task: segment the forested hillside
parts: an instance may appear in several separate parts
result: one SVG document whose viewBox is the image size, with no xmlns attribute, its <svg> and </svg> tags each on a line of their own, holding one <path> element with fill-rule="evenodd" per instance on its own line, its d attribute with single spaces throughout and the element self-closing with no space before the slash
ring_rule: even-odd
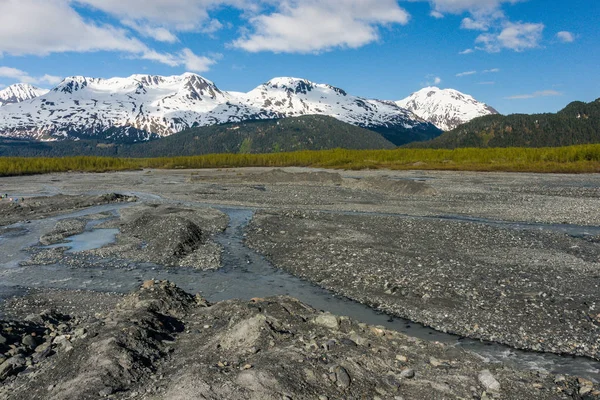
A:
<svg viewBox="0 0 600 400">
<path fill-rule="evenodd" d="M 451 148 L 468 147 L 551 147 L 595 143 L 600 143 L 600 98 L 590 103 L 578 102 L 573 102 L 556 114 L 515 114 L 506 116 L 498 115 L 491 115 L 477 118 L 430 141 L 418 143 L 411 143 L 407 147 Z"/>
<path fill-rule="evenodd" d="M 312 116 L 263 121 L 253 121 L 194 128 L 163 138 L 141 143 L 114 143 L 102 141 L 89 140 L 50 142 L 35 142 L 7 139 L 0 142 L 0 156 L 53 157 L 84 155 L 129 157 L 164 157 L 198 155 L 216 153 L 266 153 L 286 151 L 331 149 L 335 148 L 358 149 L 388 149 L 396 147 L 378 133 L 348 124 L 327 116 Z"/>
</svg>

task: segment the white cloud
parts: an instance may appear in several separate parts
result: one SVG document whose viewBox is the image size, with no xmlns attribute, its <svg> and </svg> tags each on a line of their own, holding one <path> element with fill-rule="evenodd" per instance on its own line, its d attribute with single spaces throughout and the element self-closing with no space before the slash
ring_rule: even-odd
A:
<svg viewBox="0 0 600 400">
<path fill-rule="evenodd" d="M 145 37 L 149 37 L 157 41 L 169 43 L 174 43 L 178 41 L 177 36 L 172 33 L 168 30 L 164 28 L 160 27 L 153 27 L 146 25 L 140 24 L 135 21 L 131 20 L 122 20 L 122 24 L 129 27 Z"/>
<path fill-rule="evenodd" d="M 125 29 L 106 24 L 99 24 L 86 20 L 72 7 L 74 0 L 0 0 L 0 54 L 21 55 L 35 55 L 44 56 L 52 53 L 110 51 L 123 53 L 130 57 L 155 61 L 174 67 L 179 66 L 188 66 L 195 71 L 206 71 L 207 67 L 214 64 L 214 59 L 197 56 L 188 49 L 183 49 L 178 54 L 159 53 L 149 47 L 136 37 L 131 36 L 131 32 Z M 123 24 L 142 35 L 159 41 L 172 42 L 178 39 L 165 28 L 141 25 L 138 19 L 123 20 Z M 125 1 L 101 0 L 107 11 L 110 5 L 120 11 L 119 4 L 126 10 L 138 1 Z M 57 77 L 48 77 L 32 78 L 35 82 L 53 84 Z M 139 14 L 144 17 L 149 17 L 148 10 L 160 11 L 160 7 L 148 8 L 140 7 Z M 172 5 L 172 0 L 165 1 L 154 0 L 155 6 L 160 3 L 167 7 Z M 78 3 L 93 5 L 95 0 L 78 1 Z M 171 12 L 165 19 L 175 18 Z M 179 15 L 181 11 L 176 9 L 175 14 Z M 128 14 L 123 10 L 123 16 Z"/>
<path fill-rule="evenodd" d="M 468 12 L 474 15 L 490 15 L 496 13 L 504 3 L 512 4 L 524 0 L 411 0 L 414 1 L 428 1 L 431 5 L 434 11 L 444 14 L 448 13 L 453 14 L 460 14 Z"/>
<path fill-rule="evenodd" d="M 212 58 L 204 56 L 198 56 L 192 52 L 188 47 L 176 54 L 168 53 L 161 53 L 151 50 L 140 55 L 139 58 L 158 62 L 174 67 L 183 66 L 187 69 L 185 70 L 201 73 L 208 71 L 212 65 L 216 64 L 218 55 Z"/>
<path fill-rule="evenodd" d="M 61 82 L 63 78 L 56 76 L 46 74 L 40 77 L 32 77 L 26 72 L 12 67 L 0 66 L 0 77 L 12 79 L 20 83 L 37 84 L 48 84 L 53 86 Z"/>
<path fill-rule="evenodd" d="M 520 51 L 537 47 L 542 38 L 543 24 L 539 23 L 514 23 L 509 20 L 503 10 L 503 6 L 528 0 L 407 0 L 411 1 L 429 1 L 433 12 L 441 16 L 445 14 L 461 15 L 465 13 L 469 15 L 461 20 L 461 29 L 485 31 L 491 33 L 480 34 L 476 39 L 476 49 L 491 52 L 498 52 L 504 49 Z M 474 49 L 467 49 L 458 54 L 471 54 Z M 562 35 L 567 42 L 568 35 Z"/>
<path fill-rule="evenodd" d="M 542 38 L 542 34 L 545 27 L 542 23 L 518 23 L 506 22 L 503 29 L 498 33 L 490 33 L 482 34 L 476 39 L 476 43 L 481 45 L 480 49 L 484 50 L 491 53 L 500 51 L 503 49 L 510 49 L 519 52 L 528 49 L 539 47 L 539 43 Z"/>
<path fill-rule="evenodd" d="M 194 54 L 191 50 L 186 48 L 187 49 L 183 49 L 179 56 L 185 66 L 187 70 L 197 72 L 204 72 L 209 70 L 211 66 L 216 63 L 216 59 L 203 56 L 198 56 Z"/>
<path fill-rule="evenodd" d="M 490 69 L 482 71 L 482 73 L 496 73 L 500 72 L 500 69 L 498 68 L 494 68 Z"/>
<path fill-rule="evenodd" d="M 144 52 L 145 46 L 139 40 L 129 37 L 125 31 L 109 25 L 100 25 L 86 21 L 73 9 L 69 5 L 67 0 L 1 0 L 0 5 L 0 53 L 6 53 L 14 55 L 25 55 L 29 54 L 46 55 L 51 53 L 73 51 L 80 52 L 105 50 L 129 52 Z"/>
<path fill-rule="evenodd" d="M 558 32 L 556 36 L 558 39 L 559 40 L 564 43 L 570 43 L 575 41 L 575 37 L 573 33 L 566 31 L 560 31 L 562 32 Z"/>
<path fill-rule="evenodd" d="M 437 11 L 433 10 L 432 10 L 430 14 L 433 17 L 437 19 L 439 19 L 444 18 L 444 14 L 441 13 Z"/>
<path fill-rule="evenodd" d="M 507 97 L 505 98 L 510 100 L 517 99 L 528 99 L 541 97 L 560 96 L 562 95 L 562 93 L 554 90 L 545 90 L 541 91 L 537 91 L 529 94 L 518 95 Z"/>
<path fill-rule="evenodd" d="M 477 71 L 467 71 L 465 72 L 464 72 L 456 74 L 456 77 L 462 77 L 477 74 Z"/>
<path fill-rule="evenodd" d="M 442 79 L 438 76 L 436 76 L 431 74 L 424 77 L 426 78 L 426 82 L 420 84 L 423 86 L 434 86 L 439 85 L 442 81 Z"/>
<path fill-rule="evenodd" d="M 487 31 L 489 28 L 489 24 L 487 21 L 483 20 L 475 20 L 468 17 L 463 19 L 461 23 L 461 29 L 476 30 Z"/>
<path fill-rule="evenodd" d="M 154 26 L 166 27 L 178 31 L 189 31 L 200 30 L 206 22 L 210 22 L 209 12 L 223 6 L 232 6 L 242 9 L 257 10 L 261 1 L 243 0 L 71 0 L 77 3 L 97 9 L 121 19 L 145 23 Z"/>
<path fill-rule="evenodd" d="M 297 53 L 310 53 L 330 50 L 336 47 L 357 48 L 378 40 L 379 36 L 378 27 L 383 25 L 406 24 L 409 20 L 409 14 L 399 6 L 396 0 L 283 0 L 274 13 L 255 16 L 249 20 L 253 30 L 232 43 L 233 46 L 252 52 L 267 51 Z"/>
</svg>

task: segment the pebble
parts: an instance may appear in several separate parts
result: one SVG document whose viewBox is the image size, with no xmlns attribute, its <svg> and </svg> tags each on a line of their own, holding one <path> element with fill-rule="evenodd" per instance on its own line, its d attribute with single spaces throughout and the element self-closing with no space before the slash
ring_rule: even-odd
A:
<svg viewBox="0 0 600 400">
<path fill-rule="evenodd" d="M 500 389 L 500 384 L 492 374 L 489 370 L 484 370 L 479 373 L 478 378 L 479 382 L 483 385 L 486 390 L 493 391 L 499 391 Z"/>
<path fill-rule="evenodd" d="M 401 362 L 407 362 L 408 360 L 408 358 L 406 356 L 402 355 L 396 355 L 396 360 L 397 360 Z"/>
<path fill-rule="evenodd" d="M 339 322 L 336 316 L 333 315 L 329 313 L 323 313 L 316 317 L 314 321 L 315 324 L 334 330 L 338 330 L 339 328 Z"/>
<path fill-rule="evenodd" d="M 340 366 L 336 366 L 333 371 L 335 374 L 336 382 L 338 386 L 339 387 L 344 389 L 350 386 L 351 382 L 351 379 L 349 374 L 345 368 Z"/>
<path fill-rule="evenodd" d="M 31 349 L 35 349 L 36 348 L 38 343 L 37 339 L 30 335 L 24 335 L 22 339 L 22 344 L 27 347 Z"/>
<path fill-rule="evenodd" d="M 415 377 L 415 371 L 412 369 L 406 369 L 401 372 L 400 376 L 403 378 L 411 379 Z"/>
</svg>

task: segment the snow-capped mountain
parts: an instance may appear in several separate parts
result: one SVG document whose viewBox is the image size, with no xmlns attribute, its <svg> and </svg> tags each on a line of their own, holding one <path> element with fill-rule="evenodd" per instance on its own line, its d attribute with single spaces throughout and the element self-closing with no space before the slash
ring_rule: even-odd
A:
<svg viewBox="0 0 600 400">
<path fill-rule="evenodd" d="M 19 103 L 28 100 L 30 100 L 43 95 L 49 92 L 48 90 L 35 87 L 29 84 L 21 83 L 11 85 L 0 91 L 0 107 L 7 104 Z"/>
<path fill-rule="evenodd" d="M 304 79 L 282 77 L 271 80 L 240 97 L 245 104 L 252 104 L 260 107 L 289 117 L 314 114 L 331 116 L 344 122 L 363 127 L 375 127 L 389 125 L 400 125 L 407 129 L 411 129 L 423 124 L 422 120 L 409 111 L 401 108 L 392 102 L 367 99 L 350 95 L 343 90 L 326 84 L 317 84 Z"/>
<path fill-rule="evenodd" d="M 47 94 L 24 103 L 12 104 L 0 108 L 0 135 L 40 140 L 93 137 L 134 141 L 169 135 L 193 127 L 248 120 L 280 118 L 310 114 L 328 115 L 345 122 L 364 127 L 395 130 L 394 134 L 414 131 L 422 135 L 426 133 L 434 136 L 440 133 L 434 126 L 392 102 L 366 99 L 350 95 L 338 88 L 294 78 L 276 78 L 247 93 L 221 91 L 211 82 L 195 74 L 187 73 L 180 76 L 167 77 L 146 75 L 134 75 L 130 77 L 106 79 L 79 77 L 69 77 Z"/>
<path fill-rule="evenodd" d="M 439 128 L 445 131 L 451 130 L 464 123 L 478 117 L 493 114 L 499 114 L 496 110 L 485 104 L 476 100 L 471 96 L 452 89 L 440 89 L 436 87 L 426 87 L 404 99 L 396 102 L 398 106 L 408 109 L 423 119 L 432 123 Z"/>
<path fill-rule="evenodd" d="M 187 73 L 180 76 L 167 77 L 146 75 L 134 75 L 130 77 L 105 79 L 77 76 L 67 78 L 47 94 L 29 102 L 10 105 L 0 108 L 0 134 L 7 136 L 43 140 L 91 137 L 114 139 L 145 140 L 154 137 L 166 136 L 191 127 L 253 119 L 276 118 L 280 115 L 244 104 L 238 104 L 237 98 L 220 90 L 211 82 L 195 74 Z"/>
</svg>

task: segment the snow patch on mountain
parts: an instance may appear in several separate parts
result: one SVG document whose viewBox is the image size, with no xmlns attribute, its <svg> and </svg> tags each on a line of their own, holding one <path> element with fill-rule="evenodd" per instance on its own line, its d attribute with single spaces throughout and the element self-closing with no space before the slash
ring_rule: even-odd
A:
<svg viewBox="0 0 600 400">
<path fill-rule="evenodd" d="M 0 107 L 5 105 L 10 104 L 18 103 L 36 98 L 45 94 L 49 92 L 49 90 L 38 88 L 29 84 L 21 83 L 11 85 L 0 91 Z"/>
<path fill-rule="evenodd" d="M 492 114 L 499 114 L 496 110 L 484 103 L 478 101 L 471 96 L 452 89 L 442 89 L 435 87 L 426 87 L 404 99 L 396 102 L 398 106 L 410 110 L 423 119 L 432 123 L 439 128 L 445 131 L 451 130 L 462 124 L 470 121 L 475 118 Z"/>
</svg>

